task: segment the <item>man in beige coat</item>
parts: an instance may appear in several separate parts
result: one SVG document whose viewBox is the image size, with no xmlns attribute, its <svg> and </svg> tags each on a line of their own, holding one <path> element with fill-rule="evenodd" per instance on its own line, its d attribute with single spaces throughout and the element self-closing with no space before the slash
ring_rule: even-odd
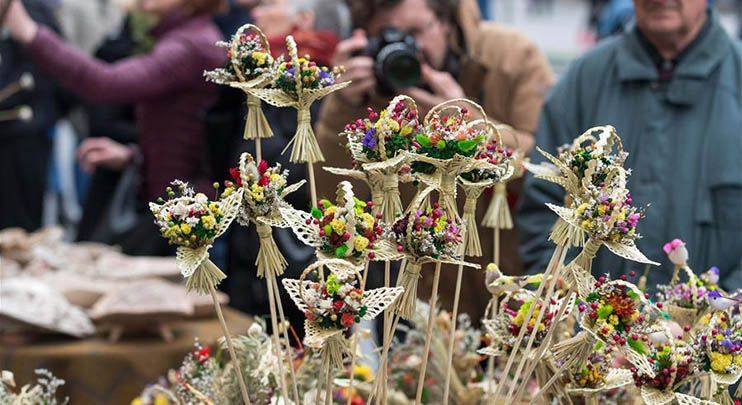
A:
<svg viewBox="0 0 742 405">
<path fill-rule="evenodd" d="M 465 97 L 480 103 L 494 122 L 507 124 L 514 129 L 502 132 L 504 142 L 511 147 L 517 144 L 527 154 L 531 149 L 541 107 L 546 94 L 553 82 L 553 74 L 542 52 L 525 36 L 506 26 L 481 21 L 476 3 L 471 0 L 349 0 L 355 30 L 352 36 L 338 45 L 333 64 L 346 66 L 345 79 L 353 82 L 350 86 L 327 97 L 321 108 L 315 131 L 326 159 L 325 166 L 349 167 L 349 156 L 344 147 L 345 141 L 338 136 L 345 124 L 366 115 L 366 108 L 383 109 L 392 97 L 378 94 L 378 85 L 374 73 L 374 60 L 367 56 L 357 56 L 367 45 L 369 36 L 375 36 L 383 27 L 393 27 L 414 37 L 422 64 L 422 88 L 414 87 L 397 91 L 415 98 L 423 116 L 432 106 L 449 99 Z M 463 287 L 465 291 L 459 307 L 478 321 L 489 299 L 482 271 L 467 270 L 464 274 Z M 520 262 L 517 255 L 517 237 L 515 231 L 503 232 L 501 251 L 501 267 L 506 274 L 520 272 Z M 456 270 L 443 268 L 440 295 L 444 309 L 452 307 Z M 317 169 L 319 196 L 333 196 L 339 178 Z M 478 260 L 470 259 L 484 265 L 492 260 L 492 230 L 480 229 L 484 256 Z M 432 276 L 423 269 L 423 278 L 420 282 L 419 295 L 422 299 L 430 294 Z M 489 203 L 490 193 L 485 193 L 478 205 L 479 222 Z M 409 202 L 412 190 L 403 190 L 403 204 Z M 512 195 L 518 195 L 519 184 L 509 190 Z M 355 189 L 362 190 L 367 193 L 366 187 L 357 184 Z"/>
</svg>

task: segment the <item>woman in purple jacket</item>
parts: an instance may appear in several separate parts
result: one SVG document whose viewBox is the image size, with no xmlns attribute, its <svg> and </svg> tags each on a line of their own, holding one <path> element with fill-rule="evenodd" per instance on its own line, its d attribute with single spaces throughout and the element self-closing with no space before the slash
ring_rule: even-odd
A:
<svg viewBox="0 0 742 405">
<path fill-rule="evenodd" d="M 67 44 L 49 29 L 38 24 L 30 18 L 19 0 L 12 0 L 4 23 L 13 39 L 25 45 L 29 57 L 41 68 L 67 88 L 92 102 L 103 103 L 123 103 L 135 105 L 139 155 L 136 148 L 117 143 L 107 138 L 89 138 L 79 147 L 78 156 L 84 168 L 92 169 L 98 166 L 118 171 L 135 159 L 141 157 L 143 180 L 140 197 L 151 201 L 162 194 L 170 181 L 176 178 L 193 182 L 197 188 L 208 189 L 210 183 L 204 160 L 206 137 L 203 117 L 206 109 L 216 99 L 216 87 L 205 82 L 202 76 L 203 71 L 223 66 L 226 61 L 225 52 L 213 44 L 223 38 L 208 15 L 219 7 L 223 0 L 138 0 L 142 10 L 158 17 L 158 22 L 152 33 L 156 41 L 154 48 L 148 53 L 109 64 L 96 60 Z"/>
</svg>

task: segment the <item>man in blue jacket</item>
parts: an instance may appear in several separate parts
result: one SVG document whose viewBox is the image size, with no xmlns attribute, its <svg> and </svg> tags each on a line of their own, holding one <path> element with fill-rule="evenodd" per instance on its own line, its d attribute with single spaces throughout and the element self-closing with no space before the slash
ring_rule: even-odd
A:
<svg viewBox="0 0 742 405">
<path fill-rule="evenodd" d="M 636 244 L 647 256 L 664 264 L 650 271 L 647 285 L 651 289 L 658 283 L 668 283 L 673 268 L 661 250 L 665 242 L 678 237 L 686 242 L 690 253 L 689 265 L 699 272 L 717 265 L 721 271 L 721 284 L 730 289 L 742 287 L 742 82 L 742 47 L 726 34 L 713 11 L 706 6 L 706 0 L 634 0 L 636 25 L 625 33 L 605 41 L 576 61 L 550 94 L 544 107 L 536 137 L 536 145 L 552 153 L 591 126 L 609 124 L 615 127 L 629 155 L 625 165 L 633 170 L 629 185 L 635 206 L 651 205 L 636 229 L 644 236 Z M 522 258 L 529 272 L 543 271 L 553 248 L 547 236 L 556 217 L 545 207 L 544 202 L 561 202 L 564 194 L 558 187 L 531 177 L 527 179 L 519 220 Z M 609 273 L 614 277 L 640 269 L 638 264 L 621 259 L 602 248 L 595 260 L 593 270 L 595 274 Z M 543 157 L 534 152 L 534 162 L 542 161 Z"/>
</svg>

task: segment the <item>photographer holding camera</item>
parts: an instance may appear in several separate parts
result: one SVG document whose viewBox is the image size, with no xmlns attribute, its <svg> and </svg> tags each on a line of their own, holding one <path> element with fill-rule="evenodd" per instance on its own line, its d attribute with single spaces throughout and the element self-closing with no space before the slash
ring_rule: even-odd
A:
<svg viewBox="0 0 742 405">
<path fill-rule="evenodd" d="M 343 80 L 353 81 L 348 87 L 328 96 L 322 105 L 315 130 L 326 159 L 325 166 L 348 167 L 348 154 L 342 146 L 346 141 L 338 137 L 345 124 L 366 115 L 367 105 L 379 112 L 396 94 L 406 94 L 414 98 L 423 116 L 432 106 L 449 99 L 466 97 L 482 105 L 492 122 L 508 124 L 514 130 L 502 130 L 505 145 L 515 146 L 517 137 L 520 150 L 530 153 L 542 103 L 553 81 L 553 74 L 543 53 L 525 36 L 506 26 L 481 21 L 477 4 L 474 0 L 348 0 L 355 30 L 351 37 L 339 43 L 332 63 L 347 68 Z M 464 282 L 471 293 L 460 308 L 477 318 L 489 299 L 482 272 L 464 272 Z M 517 256 L 517 238 L 514 232 L 503 233 L 501 267 L 505 273 L 520 272 L 520 262 Z M 317 170 L 320 196 L 334 196 L 338 177 Z M 485 264 L 492 261 L 492 230 L 480 230 L 484 255 L 478 262 Z M 441 273 L 441 286 L 453 286 L 456 271 Z M 489 193 L 480 198 L 478 210 L 480 220 L 489 203 Z M 442 287 L 441 297 L 444 307 L 450 307 L 453 293 Z M 421 298 L 430 292 L 430 277 L 424 277 L 420 284 Z M 404 203 L 408 202 L 412 194 L 409 186 L 401 185 Z M 520 183 L 510 192 L 517 195 Z M 367 189 L 358 184 L 358 191 Z"/>
</svg>

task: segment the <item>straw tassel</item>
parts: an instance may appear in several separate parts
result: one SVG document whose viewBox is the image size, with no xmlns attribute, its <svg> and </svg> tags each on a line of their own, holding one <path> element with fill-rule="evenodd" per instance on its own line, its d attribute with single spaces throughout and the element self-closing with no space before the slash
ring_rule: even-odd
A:
<svg viewBox="0 0 742 405">
<path fill-rule="evenodd" d="M 445 211 L 449 218 L 453 219 L 458 217 L 458 210 L 456 202 L 456 173 L 442 173 L 441 178 L 439 192 L 439 197 L 441 208 Z"/>
<path fill-rule="evenodd" d="M 262 110 L 260 98 L 248 93 L 247 96 L 247 106 L 248 108 L 243 136 L 245 140 L 249 140 L 257 138 L 269 138 L 273 136 L 273 132 Z"/>
<path fill-rule="evenodd" d="M 514 226 L 509 206 L 507 200 L 506 183 L 498 183 L 494 185 L 493 195 L 487 210 L 484 215 L 482 225 L 490 228 L 503 229 L 512 229 Z"/>
<path fill-rule="evenodd" d="M 402 204 L 398 187 L 399 181 L 397 173 L 392 173 L 384 175 L 382 190 L 381 207 L 382 218 L 384 222 L 391 223 L 395 220 L 398 215 L 402 213 Z"/>
<path fill-rule="evenodd" d="M 300 105 L 297 109 L 297 129 L 293 138 L 286 146 L 285 150 L 293 143 L 290 159 L 291 163 L 313 163 L 326 160 L 325 159 L 316 140 L 315 135 L 311 126 L 311 113 L 308 105 Z"/>
<path fill-rule="evenodd" d="M 210 293 L 210 290 L 220 283 L 226 276 L 210 259 L 206 258 L 195 270 L 187 280 L 186 287 L 188 291 L 195 291 L 201 295 L 206 295 Z"/>
<path fill-rule="evenodd" d="M 419 263 L 413 262 L 409 262 L 401 275 L 397 285 L 404 287 L 404 292 L 393 310 L 405 319 L 412 319 L 415 311 L 417 296 L 417 289 L 418 281 L 421 277 L 421 271 L 422 265 Z"/>
<path fill-rule="evenodd" d="M 343 368 L 343 355 L 349 351 L 348 345 L 342 334 L 341 335 L 337 335 L 330 338 L 325 342 L 322 355 L 325 356 L 331 367 L 339 368 Z"/>
<path fill-rule="evenodd" d="M 257 266 L 257 274 L 259 278 L 264 278 L 268 274 L 272 274 L 274 277 L 282 275 L 287 265 L 287 262 L 278 248 L 272 234 L 272 228 L 268 225 L 257 223 L 257 230 L 260 244 L 256 262 Z"/>
<path fill-rule="evenodd" d="M 579 247 L 583 246 L 585 237 L 584 231 L 569 224 L 561 218 L 558 218 L 552 228 L 549 239 L 560 245 Z"/>
<path fill-rule="evenodd" d="M 573 263 L 575 264 L 585 271 L 587 274 L 591 274 L 592 261 L 596 256 L 598 250 L 602 244 L 600 241 L 590 238 L 584 246 L 582 250 L 574 260 Z"/>
<path fill-rule="evenodd" d="M 483 189 L 477 187 L 471 189 L 465 188 L 467 196 L 464 208 L 463 218 L 466 229 L 466 240 L 465 255 L 467 256 L 482 257 L 482 252 L 481 245 L 476 222 L 476 203 Z"/>
<path fill-rule="evenodd" d="M 554 345 L 552 351 L 554 364 L 558 364 L 564 362 L 569 362 L 573 364 L 583 359 L 586 359 L 592 346 L 591 342 L 592 338 L 588 332 L 582 331 L 575 336 L 558 343 Z"/>
</svg>

